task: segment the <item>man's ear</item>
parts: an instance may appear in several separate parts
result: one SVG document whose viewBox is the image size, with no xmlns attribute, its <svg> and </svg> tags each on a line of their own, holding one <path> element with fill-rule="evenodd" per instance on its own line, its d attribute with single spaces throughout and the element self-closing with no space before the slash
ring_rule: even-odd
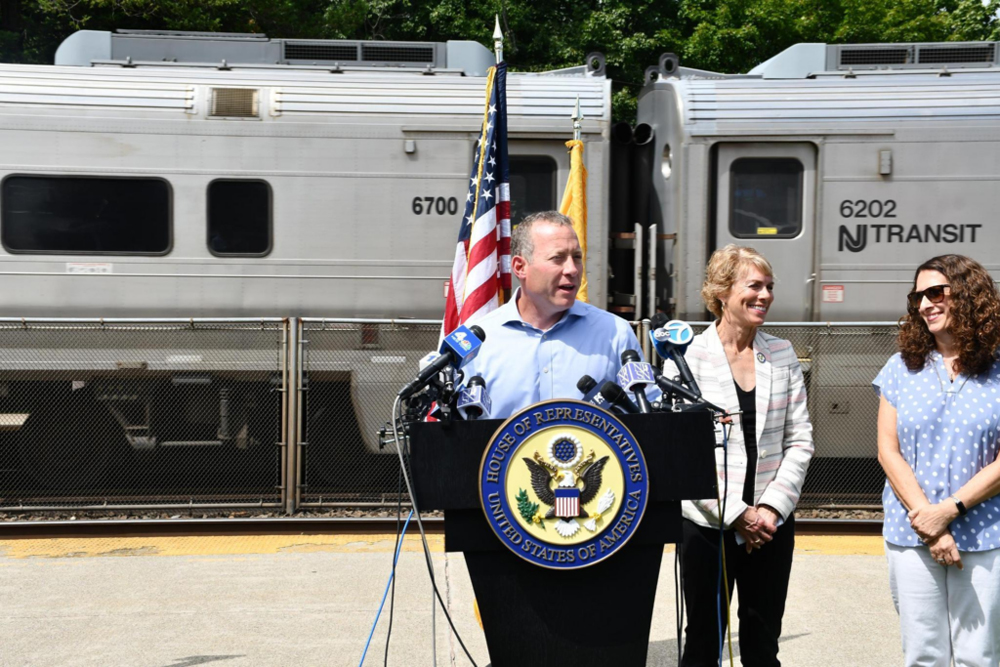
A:
<svg viewBox="0 0 1000 667">
<path fill-rule="evenodd" d="M 512 272 L 519 280 L 523 280 L 526 275 L 527 260 L 523 257 L 519 255 L 514 255 L 511 260 L 511 268 Z"/>
</svg>

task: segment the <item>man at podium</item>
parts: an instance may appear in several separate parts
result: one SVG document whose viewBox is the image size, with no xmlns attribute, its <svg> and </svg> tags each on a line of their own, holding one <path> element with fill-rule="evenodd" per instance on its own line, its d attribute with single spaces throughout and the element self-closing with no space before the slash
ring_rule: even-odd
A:
<svg viewBox="0 0 1000 667">
<path fill-rule="evenodd" d="M 488 336 L 477 357 L 463 369 L 466 377 L 483 376 L 492 402 L 491 417 L 506 418 L 524 407 L 552 398 L 581 398 L 576 382 L 584 375 L 590 375 L 599 385 L 608 380 L 614 380 L 621 365 L 620 356 L 626 349 L 641 352 L 638 340 L 625 320 L 577 299 L 583 268 L 583 253 L 570 219 L 556 210 L 531 214 L 513 229 L 511 237 L 511 268 L 520 283 L 509 302 L 477 321 Z"/>
</svg>

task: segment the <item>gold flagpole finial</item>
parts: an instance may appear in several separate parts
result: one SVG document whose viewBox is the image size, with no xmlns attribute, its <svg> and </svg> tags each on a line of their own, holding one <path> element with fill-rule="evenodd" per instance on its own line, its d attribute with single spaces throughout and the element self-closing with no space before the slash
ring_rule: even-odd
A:
<svg viewBox="0 0 1000 667">
<path fill-rule="evenodd" d="M 578 141 L 581 139 L 582 125 L 582 121 L 584 117 L 581 110 L 579 94 L 578 96 L 577 94 L 574 115 L 572 116 L 573 124 L 573 136 L 574 140 Z"/>
<path fill-rule="evenodd" d="M 503 61 L 503 35 L 500 26 L 498 14 L 496 15 L 495 25 L 495 29 L 493 34 L 494 46 L 496 57 L 496 61 L 498 64 Z"/>
</svg>

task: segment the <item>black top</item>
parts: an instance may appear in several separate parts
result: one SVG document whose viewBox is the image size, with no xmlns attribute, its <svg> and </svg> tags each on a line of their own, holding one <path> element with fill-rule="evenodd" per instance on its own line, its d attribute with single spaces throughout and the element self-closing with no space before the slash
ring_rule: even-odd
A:
<svg viewBox="0 0 1000 667">
<path fill-rule="evenodd" d="M 749 506 L 754 506 L 755 484 L 757 460 L 756 423 L 756 410 L 755 389 L 746 392 L 736 383 L 736 390 L 742 415 L 741 420 L 747 458 L 747 467 L 742 496 L 742 500 Z"/>
</svg>

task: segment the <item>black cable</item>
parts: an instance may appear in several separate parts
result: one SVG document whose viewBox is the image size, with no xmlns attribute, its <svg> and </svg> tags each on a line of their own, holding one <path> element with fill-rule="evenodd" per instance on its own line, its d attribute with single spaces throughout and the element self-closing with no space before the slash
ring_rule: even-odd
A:
<svg viewBox="0 0 1000 667">
<path fill-rule="evenodd" d="M 384 667 L 388 667 L 388 658 L 393 620 L 397 559 L 395 556 L 398 550 L 401 537 L 401 508 L 402 480 L 402 469 L 400 469 L 397 475 L 397 504 L 396 527 L 396 534 L 394 548 L 392 553 L 394 554 L 393 560 L 391 580 L 392 580 L 391 587 L 388 625 L 384 661 Z"/>
<path fill-rule="evenodd" d="M 684 610 L 683 597 L 683 568 L 681 550 L 681 543 L 678 543 L 675 552 L 674 576 L 675 580 L 675 617 L 677 621 L 676 635 L 677 633 L 678 667 L 681 663 L 682 657 L 682 637 Z"/>
<path fill-rule="evenodd" d="M 392 421 L 400 464 L 400 468 L 410 497 L 413 513 L 417 521 L 429 576 L 435 596 L 439 603 L 454 635 L 465 654 L 474 667 L 478 667 L 467 648 L 456 628 L 445 603 L 436 584 L 432 560 L 424 528 L 413 489 L 411 480 L 404 460 L 403 443 L 405 436 L 401 438 L 396 417 L 400 407 L 401 400 L 397 397 L 394 403 L 392 415 Z"/>
</svg>

